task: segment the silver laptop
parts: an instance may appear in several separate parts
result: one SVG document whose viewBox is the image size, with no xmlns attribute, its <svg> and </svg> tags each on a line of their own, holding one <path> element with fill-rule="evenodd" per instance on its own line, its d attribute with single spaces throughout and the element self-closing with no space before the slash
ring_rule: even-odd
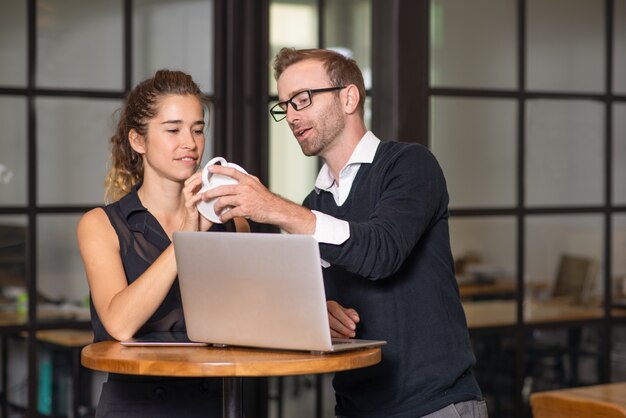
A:
<svg viewBox="0 0 626 418">
<path fill-rule="evenodd" d="M 175 232 L 173 237 L 182 302 L 189 340 L 217 345 L 230 345 L 321 352 L 329 352 L 383 345 L 385 341 L 349 339 L 331 340 L 318 244 L 312 236 L 256 233 Z"/>
</svg>

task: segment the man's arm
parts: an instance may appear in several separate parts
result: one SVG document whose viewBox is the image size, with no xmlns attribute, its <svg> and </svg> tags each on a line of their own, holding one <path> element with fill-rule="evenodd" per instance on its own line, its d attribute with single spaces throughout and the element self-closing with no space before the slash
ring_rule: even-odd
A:
<svg viewBox="0 0 626 418">
<path fill-rule="evenodd" d="M 403 264 L 424 233 L 443 217 L 447 215 L 448 197 L 443 174 L 434 156 L 425 148 L 417 146 L 398 147 L 395 155 L 372 176 L 372 184 L 367 185 L 372 193 L 380 193 L 373 197 L 377 200 L 366 220 L 359 222 L 349 222 L 350 238 L 341 245 L 320 244 L 321 257 L 330 263 L 360 276 L 375 279 L 388 277 L 394 274 Z M 308 199 L 304 205 L 309 206 Z"/>
</svg>

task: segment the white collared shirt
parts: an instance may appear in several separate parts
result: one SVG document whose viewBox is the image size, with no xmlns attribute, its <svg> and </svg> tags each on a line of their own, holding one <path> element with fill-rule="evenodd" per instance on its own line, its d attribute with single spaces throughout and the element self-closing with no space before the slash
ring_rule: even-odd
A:
<svg viewBox="0 0 626 418">
<path fill-rule="evenodd" d="M 332 176 L 327 165 L 325 163 L 320 170 L 315 183 L 315 191 L 319 194 L 322 190 L 330 192 L 333 196 L 337 205 L 342 206 L 345 202 L 349 194 L 356 176 L 362 164 L 368 164 L 372 163 L 380 141 L 371 131 L 368 131 L 359 142 L 355 148 L 350 158 L 339 174 L 339 186 Z M 350 236 L 349 226 L 348 222 L 314 210 L 313 212 L 316 217 L 316 226 L 314 237 L 318 242 L 339 245 L 346 241 Z M 325 268 L 330 265 L 322 259 L 322 264 Z"/>
</svg>

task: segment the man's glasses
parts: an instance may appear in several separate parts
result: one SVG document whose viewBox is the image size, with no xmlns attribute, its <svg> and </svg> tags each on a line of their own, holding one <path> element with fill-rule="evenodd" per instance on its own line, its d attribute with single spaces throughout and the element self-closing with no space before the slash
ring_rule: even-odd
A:
<svg viewBox="0 0 626 418">
<path fill-rule="evenodd" d="M 292 108 L 297 111 L 304 109 L 312 105 L 312 95 L 316 93 L 320 93 L 334 91 L 343 89 L 346 86 L 340 86 L 338 87 L 333 87 L 317 89 L 307 90 L 302 91 L 296 94 L 286 101 L 280 102 L 270 108 L 270 113 L 276 122 L 283 120 L 287 115 L 288 104 L 291 104 Z"/>
</svg>

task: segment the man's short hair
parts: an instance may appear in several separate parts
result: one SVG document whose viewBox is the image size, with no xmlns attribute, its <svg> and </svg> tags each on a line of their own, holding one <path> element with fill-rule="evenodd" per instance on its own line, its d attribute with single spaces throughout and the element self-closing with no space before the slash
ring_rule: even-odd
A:
<svg viewBox="0 0 626 418">
<path fill-rule="evenodd" d="M 298 50 L 294 48 L 282 48 L 278 53 L 273 62 L 274 76 L 277 81 L 282 73 L 290 66 L 301 61 L 308 60 L 316 60 L 322 62 L 326 71 L 328 77 L 333 87 L 344 86 L 352 84 L 356 86 L 359 92 L 360 97 L 358 106 L 358 110 L 361 117 L 364 115 L 364 107 L 366 95 L 365 86 L 362 73 L 355 60 L 332 50 L 324 49 L 304 49 Z M 316 88 L 321 87 L 325 86 L 316 86 Z"/>
</svg>

